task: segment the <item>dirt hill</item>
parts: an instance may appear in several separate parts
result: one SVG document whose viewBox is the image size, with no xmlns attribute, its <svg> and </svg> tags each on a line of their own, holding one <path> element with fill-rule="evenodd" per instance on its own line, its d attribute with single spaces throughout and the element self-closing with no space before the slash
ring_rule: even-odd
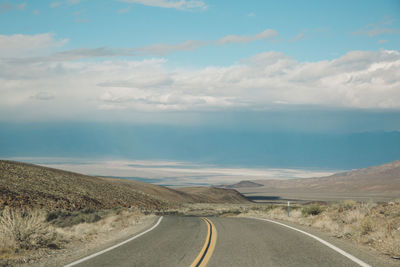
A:
<svg viewBox="0 0 400 267">
<path fill-rule="evenodd" d="M 245 180 L 243 181 L 238 182 L 240 183 L 236 183 L 231 185 L 223 186 L 226 188 L 241 188 L 246 187 L 244 188 L 258 187 L 262 187 L 263 185 L 264 184 L 257 183 L 250 181 Z"/>
<path fill-rule="evenodd" d="M 76 210 L 86 208 L 106 209 L 119 206 L 126 207 L 139 207 L 143 209 L 163 209 L 182 203 L 209 202 L 223 203 L 230 199 L 236 203 L 247 203 L 247 199 L 234 190 L 220 188 L 216 196 L 213 189 L 205 188 L 191 193 L 184 190 L 177 190 L 145 183 L 122 179 L 96 177 L 29 164 L 17 162 L 0 160 L 0 209 L 5 206 L 26 207 L 24 206 L 39 207 L 51 210 L 57 209 Z"/>
<path fill-rule="evenodd" d="M 222 188 L 210 187 L 184 187 L 177 190 L 182 192 L 187 193 L 195 198 L 196 202 L 205 203 L 233 203 L 237 204 L 244 203 L 242 204 L 248 203 L 252 203 L 236 190 Z"/>
<path fill-rule="evenodd" d="M 236 190 L 210 187 L 186 187 L 174 189 L 166 187 L 151 184 L 143 182 L 124 179 L 106 178 L 101 178 L 112 183 L 126 186 L 126 187 L 143 192 L 152 196 L 157 196 L 163 199 L 171 202 L 186 203 L 250 203 L 250 201 L 238 192 Z"/>
<path fill-rule="evenodd" d="M 148 195 L 161 197 L 163 199 L 171 202 L 186 203 L 191 203 L 196 202 L 194 197 L 184 192 L 179 191 L 166 187 L 151 184 L 143 182 L 126 179 L 99 177 L 101 179 L 115 185 L 121 185 L 131 190 L 138 191 L 148 194 Z"/>
</svg>

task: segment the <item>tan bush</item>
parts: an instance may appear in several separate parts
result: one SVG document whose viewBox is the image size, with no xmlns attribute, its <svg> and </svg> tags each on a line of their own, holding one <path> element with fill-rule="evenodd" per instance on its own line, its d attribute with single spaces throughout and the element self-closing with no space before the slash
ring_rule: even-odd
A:
<svg viewBox="0 0 400 267">
<path fill-rule="evenodd" d="M 314 227 L 320 228 L 328 231 L 332 233 L 337 234 L 339 233 L 339 225 L 328 216 L 326 215 L 321 215 L 316 218 L 312 225 Z"/>
<path fill-rule="evenodd" d="M 56 230 L 64 239 L 69 241 L 78 240 L 80 241 L 91 240 L 95 238 L 99 235 L 109 232 L 115 229 L 123 229 L 136 224 L 140 222 L 141 219 L 144 215 L 140 212 L 136 210 L 118 210 L 108 214 L 108 216 L 100 220 L 93 223 L 88 223 L 86 222 L 78 224 L 73 225 L 68 227 L 58 228 Z"/>
<path fill-rule="evenodd" d="M 45 247 L 55 248 L 59 247 L 56 243 L 57 235 L 53 228 L 45 222 L 45 213 L 39 210 L 19 209 L 15 209 L 5 208 L 0 214 L 0 234 L 2 237 L 0 247 L 4 250 L 11 250 L 15 251 L 22 250 L 28 250 Z"/>
<path fill-rule="evenodd" d="M 360 231 L 361 235 L 365 235 L 373 231 L 373 222 L 371 218 L 369 217 L 365 217 L 367 218 L 363 218 L 360 223 Z"/>
<path fill-rule="evenodd" d="M 308 216 L 312 215 L 314 216 L 319 214 L 322 213 L 324 209 L 320 205 L 316 204 L 312 204 L 307 206 L 306 206 L 302 208 L 302 213 L 304 216 Z"/>
<path fill-rule="evenodd" d="M 352 224 L 361 221 L 365 216 L 365 214 L 358 209 L 354 210 L 349 210 L 343 213 L 340 218 L 342 219 L 345 224 Z"/>
<path fill-rule="evenodd" d="M 384 253 L 395 257 L 400 257 L 400 239 L 396 239 L 396 238 L 391 237 L 386 239 L 385 239 L 380 246 Z"/>
<path fill-rule="evenodd" d="M 356 208 L 357 206 L 357 202 L 353 200 L 345 200 L 341 203 L 342 205 L 340 206 L 342 206 L 344 210 L 351 210 Z"/>
</svg>

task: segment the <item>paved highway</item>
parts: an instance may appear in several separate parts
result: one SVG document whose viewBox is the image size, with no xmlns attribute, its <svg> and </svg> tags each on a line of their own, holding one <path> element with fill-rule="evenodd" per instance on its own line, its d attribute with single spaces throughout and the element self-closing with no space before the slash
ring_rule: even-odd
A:
<svg viewBox="0 0 400 267">
<path fill-rule="evenodd" d="M 170 216 L 163 218 L 159 225 L 152 230 L 129 242 L 109 251 L 75 265 L 76 266 L 206 266 L 214 267 L 233 266 L 360 266 L 360 265 L 318 241 L 304 234 L 277 224 L 253 219 L 241 218 L 229 218 L 211 217 L 207 218 Z M 367 260 L 372 258 L 367 256 Z M 377 266 L 375 261 L 373 266 Z"/>
</svg>

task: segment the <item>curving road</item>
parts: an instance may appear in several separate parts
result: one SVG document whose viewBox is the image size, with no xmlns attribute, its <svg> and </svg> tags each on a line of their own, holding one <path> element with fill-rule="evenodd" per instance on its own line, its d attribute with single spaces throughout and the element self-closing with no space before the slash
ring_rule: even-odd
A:
<svg viewBox="0 0 400 267">
<path fill-rule="evenodd" d="M 360 265 L 314 239 L 304 234 L 270 222 L 244 218 L 229 218 L 211 217 L 204 219 L 197 217 L 184 217 L 172 216 L 163 218 L 160 224 L 152 230 L 134 240 L 112 250 L 78 264 L 74 266 L 203 266 L 208 262 L 207 266 L 308 266 L 360 266 Z M 373 257 L 363 257 L 363 261 L 369 262 Z M 378 266 L 376 258 L 372 265 Z M 204 258 L 206 262 L 196 262 Z M 210 232 L 214 233 L 212 241 Z"/>
</svg>

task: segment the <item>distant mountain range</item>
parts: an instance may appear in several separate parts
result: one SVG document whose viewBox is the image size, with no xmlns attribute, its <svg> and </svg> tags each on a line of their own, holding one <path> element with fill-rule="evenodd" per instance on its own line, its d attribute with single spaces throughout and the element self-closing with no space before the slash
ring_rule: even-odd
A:
<svg viewBox="0 0 400 267">
<path fill-rule="evenodd" d="M 327 177 L 311 178 L 302 178 L 285 180 L 273 179 L 246 181 L 242 181 L 239 183 L 228 186 L 225 187 L 230 188 L 259 187 L 261 186 L 270 191 L 279 192 L 393 192 L 400 191 L 400 160 L 381 165 L 362 169 L 339 173 Z"/>
</svg>

